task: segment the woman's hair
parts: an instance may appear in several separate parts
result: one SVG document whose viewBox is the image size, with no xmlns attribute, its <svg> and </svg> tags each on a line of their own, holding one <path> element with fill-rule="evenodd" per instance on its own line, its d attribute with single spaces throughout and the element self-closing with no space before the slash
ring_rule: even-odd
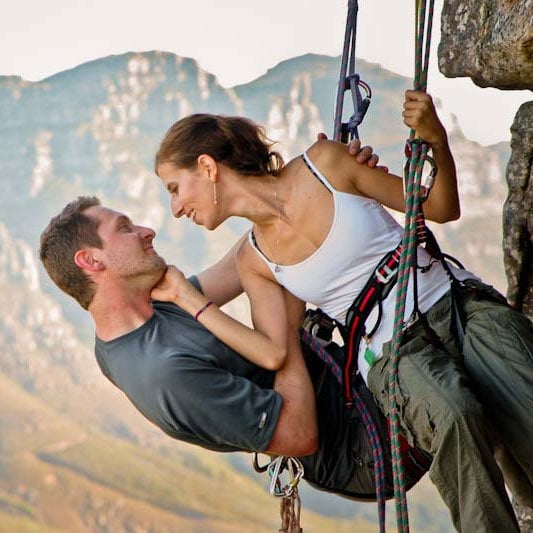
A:
<svg viewBox="0 0 533 533">
<path fill-rule="evenodd" d="M 94 284 L 86 274 L 75 264 L 74 257 L 77 251 L 86 247 L 102 248 L 103 244 L 98 234 L 98 221 L 84 213 L 88 208 L 101 205 L 99 199 L 95 197 L 80 196 L 78 199 L 68 204 L 57 216 L 53 217 L 40 238 L 40 258 L 46 271 L 59 288 L 77 300 L 82 307 L 87 310 L 94 296 L 95 291 Z"/>
<path fill-rule="evenodd" d="M 215 160 L 244 175 L 261 175 L 266 174 L 277 175 L 283 167 L 284 163 L 280 153 L 270 150 L 274 143 L 266 137 L 264 129 L 250 120 L 242 117 L 214 115 L 210 114 L 193 114 L 178 121 L 168 130 L 163 139 L 155 158 L 155 171 L 163 163 L 171 163 L 178 168 L 195 168 L 200 155 L 207 154 Z"/>
</svg>

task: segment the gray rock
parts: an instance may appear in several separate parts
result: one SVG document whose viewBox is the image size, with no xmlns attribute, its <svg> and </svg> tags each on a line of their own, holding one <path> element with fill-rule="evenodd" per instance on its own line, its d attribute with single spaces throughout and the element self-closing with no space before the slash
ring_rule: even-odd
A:
<svg viewBox="0 0 533 533">
<path fill-rule="evenodd" d="M 511 129 L 512 137 L 511 144 L 512 154 L 507 166 L 506 175 L 508 186 L 508 195 L 504 205 L 503 214 L 503 240 L 504 262 L 508 285 L 508 299 L 511 305 L 521 311 L 533 321 L 533 101 L 524 104 L 519 108 Z"/>
<path fill-rule="evenodd" d="M 444 0 L 441 22 L 441 40 L 438 51 L 439 61 L 439 69 L 445 77 L 469 77 L 480 87 L 493 87 L 503 89 L 533 89 L 533 0 Z"/>
</svg>

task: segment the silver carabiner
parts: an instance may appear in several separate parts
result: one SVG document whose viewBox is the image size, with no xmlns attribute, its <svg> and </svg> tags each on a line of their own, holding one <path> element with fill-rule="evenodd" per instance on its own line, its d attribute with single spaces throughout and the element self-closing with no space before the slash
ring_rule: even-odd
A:
<svg viewBox="0 0 533 533">
<path fill-rule="evenodd" d="M 270 487 L 269 491 L 272 496 L 284 498 L 291 496 L 295 488 L 304 474 L 304 469 L 302 463 L 297 459 L 293 457 L 277 456 L 271 462 L 268 468 L 268 472 L 271 477 Z M 288 482 L 284 485 L 282 485 L 281 477 L 285 469 L 288 470 L 289 476 Z"/>
</svg>

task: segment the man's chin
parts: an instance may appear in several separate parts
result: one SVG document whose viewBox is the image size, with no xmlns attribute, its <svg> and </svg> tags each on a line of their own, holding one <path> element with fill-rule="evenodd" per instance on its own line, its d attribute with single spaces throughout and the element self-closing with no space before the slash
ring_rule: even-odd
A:
<svg viewBox="0 0 533 533">
<path fill-rule="evenodd" d="M 159 282 L 164 276 L 166 272 L 168 266 L 166 262 L 163 258 L 159 257 L 159 261 L 158 262 L 157 267 L 154 268 L 154 284 L 153 286 L 157 285 Z"/>
</svg>

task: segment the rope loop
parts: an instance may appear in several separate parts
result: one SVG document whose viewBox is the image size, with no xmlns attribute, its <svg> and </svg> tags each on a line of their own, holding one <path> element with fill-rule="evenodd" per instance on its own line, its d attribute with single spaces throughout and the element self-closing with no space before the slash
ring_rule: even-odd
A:
<svg viewBox="0 0 533 533">
<path fill-rule="evenodd" d="M 252 462 L 255 472 L 260 473 L 264 473 L 268 470 L 270 463 L 271 462 L 269 462 L 264 465 L 260 465 L 259 462 L 259 454 L 258 452 L 254 452 L 253 457 L 253 462 Z"/>
<path fill-rule="evenodd" d="M 280 504 L 281 527 L 278 531 L 281 533 L 301 533 L 304 531 L 300 526 L 300 519 L 301 503 L 297 488 L 296 486 L 290 495 L 281 499 Z"/>
</svg>

